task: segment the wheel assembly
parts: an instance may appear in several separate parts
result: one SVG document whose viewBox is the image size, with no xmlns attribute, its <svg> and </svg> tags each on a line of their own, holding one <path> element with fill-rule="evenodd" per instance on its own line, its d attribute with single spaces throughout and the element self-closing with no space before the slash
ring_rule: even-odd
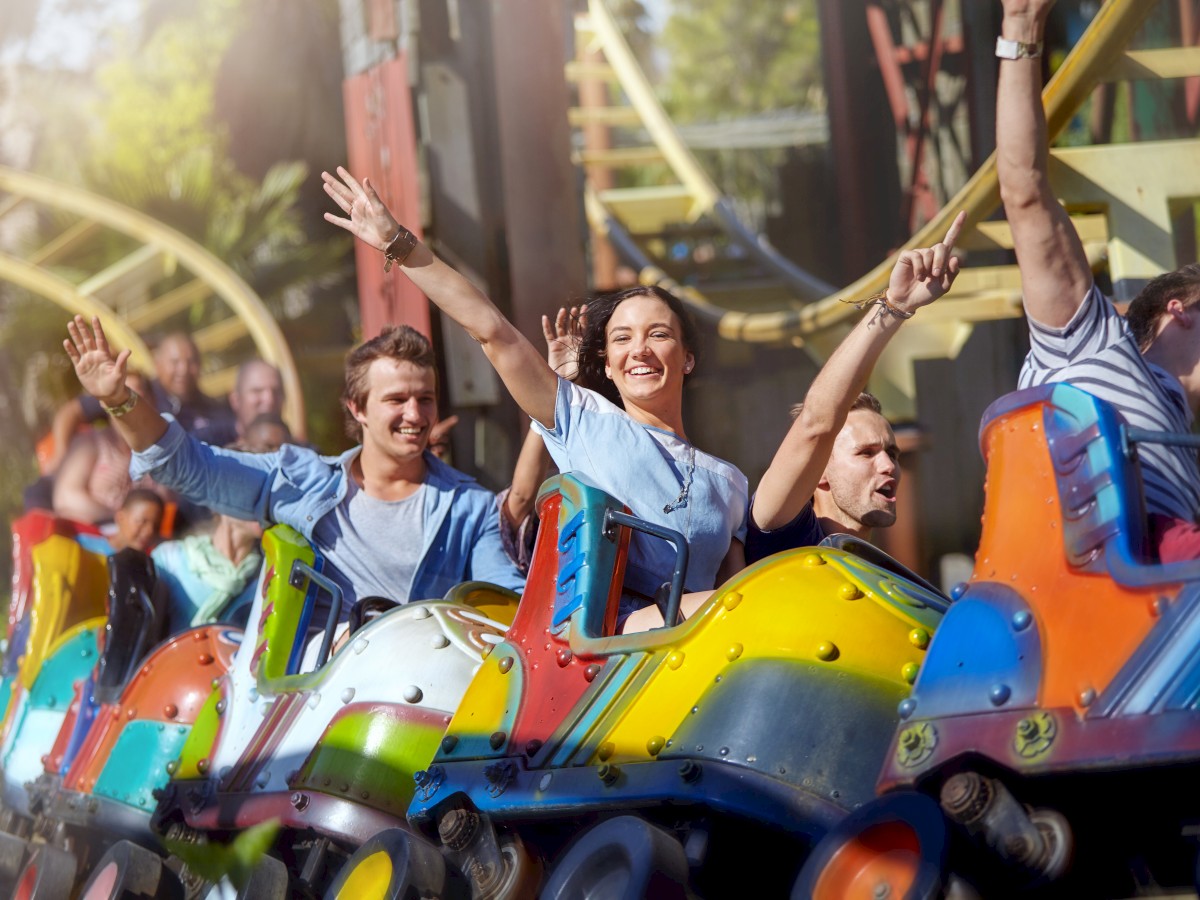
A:
<svg viewBox="0 0 1200 900">
<path fill-rule="evenodd" d="M 913 793 L 885 796 L 865 805 L 838 824 L 816 847 L 798 876 L 792 891 L 793 900 L 810 897 L 816 900 L 917 900 L 938 897 L 942 888 L 948 838 L 945 820 L 937 803 L 922 795 Z"/>
<path fill-rule="evenodd" d="M 76 861 L 71 854 L 49 845 L 40 845 L 33 849 L 19 876 L 12 895 L 13 900 L 61 900 L 70 896 L 75 879 Z"/>
<path fill-rule="evenodd" d="M 679 841 L 668 832 L 636 816 L 620 816 L 606 821 L 590 829 L 568 849 L 555 866 L 541 895 L 541 900 L 620 900 L 629 897 L 651 897 L 666 900 L 683 900 L 687 895 L 688 865 L 685 852 Z"/>
<path fill-rule="evenodd" d="M 80 900 L 137 900 L 155 898 L 162 900 L 183 900 L 184 890 L 177 877 L 163 865 L 163 861 L 157 854 L 129 841 L 120 841 L 112 846 L 98 861 L 80 895 Z"/>
<path fill-rule="evenodd" d="M 374 836 L 361 846 L 345 864 L 325 896 L 327 900 L 405 900 L 417 897 L 443 897 L 470 896 L 466 886 L 455 884 L 449 879 L 445 859 L 440 851 L 430 843 L 401 829 L 389 829 Z"/>
</svg>

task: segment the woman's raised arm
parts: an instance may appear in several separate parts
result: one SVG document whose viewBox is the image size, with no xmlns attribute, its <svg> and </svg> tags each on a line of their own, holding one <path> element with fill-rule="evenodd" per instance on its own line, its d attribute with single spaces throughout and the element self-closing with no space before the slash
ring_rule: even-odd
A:
<svg viewBox="0 0 1200 900">
<path fill-rule="evenodd" d="M 323 171 L 324 189 L 347 217 L 326 213 L 325 220 L 346 230 L 402 266 L 406 275 L 430 300 L 478 341 L 518 405 L 532 418 L 553 429 L 558 380 L 538 351 L 504 316 L 490 300 L 467 279 L 439 259 L 395 219 L 366 178 L 360 184 L 346 169 L 338 167 L 338 178 Z"/>
</svg>

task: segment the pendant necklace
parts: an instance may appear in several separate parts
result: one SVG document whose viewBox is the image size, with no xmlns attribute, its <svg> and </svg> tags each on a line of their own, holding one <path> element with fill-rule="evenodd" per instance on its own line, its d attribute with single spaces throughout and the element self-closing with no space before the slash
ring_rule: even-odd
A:
<svg viewBox="0 0 1200 900">
<path fill-rule="evenodd" d="M 695 459 L 696 451 L 694 445 L 689 445 L 689 454 L 682 487 L 677 498 L 663 507 L 664 514 L 669 514 L 674 511 L 688 507 L 688 497 L 695 469 Z"/>
</svg>

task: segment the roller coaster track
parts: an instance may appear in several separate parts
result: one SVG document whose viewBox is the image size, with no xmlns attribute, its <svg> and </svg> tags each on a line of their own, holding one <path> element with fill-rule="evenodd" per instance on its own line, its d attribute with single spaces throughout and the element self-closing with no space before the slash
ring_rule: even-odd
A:
<svg viewBox="0 0 1200 900">
<path fill-rule="evenodd" d="M 71 313 L 100 317 L 112 342 L 131 351 L 131 364 L 149 373 L 154 370 L 145 335 L 180 329 L 190 331 L 203 355 L 219 355 L 225 367 L 202 373 L 201 388 L 215 396 L 229 391 L 234 383 L 237 362 L 255 355 L 275 365 L 281 371 L 286 399 L 284 414 L 297 437 L 304 435 L 305 410 L 296 365 L 277 323 L 248 283 L 198 243 L 144 214 L 97 195 L 31 174 L 0 167 L 0 219 L 31 212 L 43 220 L 56 222 L 62 230 L 51 240 L 20 253 L 0 252 L 0 278 L 53 302 Z M 98 246 L 120 246 L 124 254 L 117 262 L 95 263 L 112 255 L 95 253 Z M 197 311 L 204 324 L 194 329 L 186 325 Z"/>
<path fill-rule="evenodd" d="M 824 360 L 852 325 L 856 311 L 840 299 L 862 297 L 883 288 L 899 252 L 939 241 L 958 210 L 967 210 L 967 228 L 959 244 L 966 250 L 1012 250 L 1012 238 L 1005 221 L 988 221 L 1001 208 L 994 152 L 944 208 L 890 257 L 853 283 L 838 291 L 792 265 L 738 221 L 732 206 L 706 176 L 662 108 L 603 0 L 589 0 L 588 13 L 576 20 L 577 40 L 604 57 L 568 65 L 568 78 L 581 83 L 605 79 L 618 85 L 627 105 L 600 109 L 584 106 L 571 110 L 574 125 L 600 121 L 614 126 L 641 127 L 654 145 L 578 152 L 578 161 L 588 174 L 587 215 L 594 234 L 606 237 L 643 283 L 656 283 L 676 292 L 726 340 L 803 346 L 818 363 Z M 1200 138 L 1052 150 L 1051 177 L 1096 267 L 1106 266 L 1118 293 L 1177 265 L 1171 226 L 1170 201 L 1200 196 Z M 1043 91 L 1050 135 L 1058 136 L 1098 84 L 1113 82 L 1200 76 L 1200 48 L 1190 46 L 1134 51 L 1125 49 L 1155 4 L 1144 0 L 1107 0 Z M 950 295 L 909 324 L 878 365 L 873 385 L 892 417 L 912 417 L 915 386 L 911 363 L 920 358 L 954 358 L 963 347 L 975 322 L 1021 316 L 1019 275 L 1015 266 L 967 266 Z M 653 251 L 670 243 L 656 237 L 700 222 L 718 230 L 773 275 L 773 289 L 787 291 L 770 310 L 736 301 L 737 286 L 722 285 L 714 293 L 702 283 L 681 285 L 670 274 L 669 256 Z M 591 185 L 597 171 L 648 164 L 666 165 L 675 182 L 650 188 L 599 189 Z"/>
</svg>

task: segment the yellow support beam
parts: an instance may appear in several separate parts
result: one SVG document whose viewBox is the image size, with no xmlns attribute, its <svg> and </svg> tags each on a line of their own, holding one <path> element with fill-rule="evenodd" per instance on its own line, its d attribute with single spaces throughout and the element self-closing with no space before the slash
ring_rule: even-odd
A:
<svg viewBox="0 0 1200 900">
<path fill-rule="evenodd" d="M 59 235 L 32 253 L 28 255 L 27 260 L 34 265 L 43 266 L 55 263 L 64 255 L 76 249 L 98 231 L 99 225 L 95 222 L 85 219 L 75 223 Z"/>
<path fill-rule="evenodd" d="M 173 261 L 166 257 L 160 249 L 152 245 L 145 244 L 109 266 L 91 276 L 76 287 L 81 294 L 100 297 L 106 300 L 117 298 L 125 299 L 131 294 L 146 291 L 150 285 L 170 274 L 174 267 Z"/>
<path fill-rule="evenodd" d="M 63 185 L 42 177 L 0 166 L 0 190 L 93 220 L 128 236 L 143 244 L 154 246 L 211 286 L 213 291 L 245 324 L 259 355 L 280 370 L 286 397 L 285 416 L 299 438 L 305 434 L 304 405 L 300 382 L 294 360 L 278 325 L 260 299 L 243 279 L 198 243 L 145 214 L 89 192 Z"/>
<path fill-rule="evenodd" d="M 124 317 L 128 323 L 139 331 L 143 331 L 186 309 L 195 303 L 202 301 L 212 295 L 212 287 L 201 279 L 196 278 L 170 291 L 139 306 L 125 310 Z"/>
<path fill-rule="evenodd" d="M 601 150 L 584 150 L 574 153 L 574 161 L 578 164 L 610 168 L 637 167 L 666 161 L 663 152 L 656 145 L 647 147 L 638 147 L 616 148 Z"/>
<path fill-rule="evenodd" d="M 203 352 L 219 350 L 244 337 L 249 333 L 249 327 L 247 322 L 239 317 L 233 316 L 198 330 L 192 335 L 198 349 Z"/>
<path fill-rule="evenodd" d="M 568 109 L 568 121 L 574 127 L 592 124 L 599 124 L 614 127 L 635 127 L 640 125 L 640 117 L 634 107 L 622 106 L 598 106 L 596 107 L 572 107 Z"/>
<path fill-rule="evenodd" d="M 1154 6 L 1143 0 L 1107 0 L 1043 92 L 1049 134 L 1054 137 L 1063 129 L 1092 89 L 1123 54 L 1125 46 Z M 989 217 L 1000 205 L 995 152 L 944 208 L 890 257 L 842 291 L 839 296 L 866 296 L 885 287 L 900 251 L 929 245 L 941 240 L 958 210 L 966 210 L 968 230 Z M 806 338 L 846 321 L 857 313 L 833 296 L 812 304 L 795 313 L 781 312 L 750 317 L 734 314 L 717 326 L 721 335 L 730 339 L 775 342 L 796 335 Z"/>
<path fill-rule="evenodd" d="M 684 184 L 696 199 L 696 205 L 704 211 L 711 209 L 720 199 L 721 194 L 684 143 L 656 96 L 603 0 L 589 0 L 588 10 L 591 26 L 602 45 L 606 59 L 618 73 L 621 85 L 632 106 L 636 109 L 645 128 L 680 182 Z"/>
<path fill-rule="evenodd" d="M 1111 70 L 1104 75 L 1102 80 L 1108 82 L 1181 78 L 1195 76 L 1200 76 L 1200 47 L 1181 47 L 1161 49 L 1129 51 L 1122 56 Z"/>
<path fill-rule="evenodd" d="M 118 348 L 131 350 L 131 364 L 146 372 L 153 372 L 153 361 L 149 350 L 139 335 L 108 307 L 93 297 L 80 293 L 76 286 L 52 273 L 5 253 L 0 252 L 0 279 L 19 286 L 59 305 L 71 315 L 80 314 L 90 321 L 93 316 L 100 318 L 110 342 Z M 66 338 L 65 322 L 62 336 Z"/>
</svg>

